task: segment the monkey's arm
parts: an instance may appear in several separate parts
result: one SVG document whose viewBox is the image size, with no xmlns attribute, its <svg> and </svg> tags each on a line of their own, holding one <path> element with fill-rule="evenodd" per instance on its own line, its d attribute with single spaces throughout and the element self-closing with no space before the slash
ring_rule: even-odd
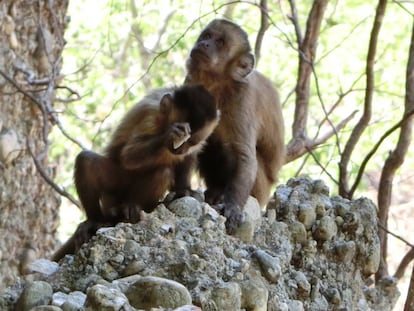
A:
<svg viewBox="0 0 414 311">
<path fill-rule="evenodd" d="M 234 132 L 234 141 L 230 143 L 232 151 L 231 152 L 236 162 L 234 174 L 225 187 L 223 195 L 223 215 L 227 218 L 226 222 L 226 226 L 228 233 L 233 234 L 236 228 L 239 227 L 243 219 L 242 208 L 245 204 L 254 186 L 258 168 L 256 154 L 256 133 L 257 131 L 255 123 L 251 122 L 250 124 L 245 124 L 245 126 L 237 129 L 239 130 Z"/>
<path fill-rule="evenodd" d="M 187 153 L 189 146 L 185 143 L 190 136 L 190 128 L 188 123 L 183 123 L 177 122 L 170 125 L 164 133 L 148 135 L 141 135 L 131 138 L 124 147 L 121 152 L 121 164 L 125 169 L 136 170 L 150 168 L 162 165 L 171 165 L 176 160 L 177 156 Z"/>
</svg>

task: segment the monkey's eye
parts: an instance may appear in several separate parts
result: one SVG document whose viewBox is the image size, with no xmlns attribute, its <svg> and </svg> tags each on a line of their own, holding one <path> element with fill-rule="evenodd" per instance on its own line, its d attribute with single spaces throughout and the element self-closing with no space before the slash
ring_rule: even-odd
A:
<svg viewBox="0 0 414 311">
<path fill-rule="evenodd" d="M 203 35 L 203 39 L 206 40 L 211 39 L 211 34 L 210 33 L 206 33 Z"/>
<path fill-rule="evenodd" d="M 216 40 L 216 44 L 218 47 L 222 47 L 224 44 L 224 39 L 221 38 Z"/>
</svg>

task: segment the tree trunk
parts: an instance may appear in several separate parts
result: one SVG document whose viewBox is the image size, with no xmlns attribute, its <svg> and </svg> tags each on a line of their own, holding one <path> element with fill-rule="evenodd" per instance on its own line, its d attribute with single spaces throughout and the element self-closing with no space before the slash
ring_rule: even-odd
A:
<svg viewBox="0 0 414 311">
<path fill-rule="evenodd" d="M 48 163 L 48 144 L 47 137 L 50 131 L 53 116 L 52 105 L 59 72 L 61 67 L 61 55 L 64 44 L 63 37 L 67 1 L 37 0 L 1 0 L 0 5 L 0 237 L 0 291 L 7 285 L 15 281 L 28 260 L 43 256 L 49 256 L 55 245 L 55 238 L 58 222 L 59 197 L 45 181 L 36 167 L 34 157 L 46 175 L 53 177 L 53 168 Z"/>
</svg>

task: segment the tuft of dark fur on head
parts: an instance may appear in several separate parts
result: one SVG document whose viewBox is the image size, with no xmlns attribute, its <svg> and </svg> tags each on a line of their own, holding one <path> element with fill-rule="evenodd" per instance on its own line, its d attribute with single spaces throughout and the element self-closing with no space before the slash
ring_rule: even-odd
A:
<svg viewBox="0 0 414 311">
<path fill-rule="evenodd" d="M 185 86 L 178 89 L 174 91 L 173 98 L 174 102 L 178 109 L 182 111 L 187 113 L 187 118 L 190 125 L 192 131 L 196 131 L 204 126 L 206 122 L 213 120 L 217 118 L 217 108 L 215 99 L 204 87 L 200 85 L 194 86 Z"/>
</svg>

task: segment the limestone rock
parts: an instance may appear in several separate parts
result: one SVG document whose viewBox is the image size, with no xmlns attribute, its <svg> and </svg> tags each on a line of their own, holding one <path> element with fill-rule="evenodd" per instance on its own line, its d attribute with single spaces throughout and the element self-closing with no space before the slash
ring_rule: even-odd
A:
<svg viewBox="0 0 414 311">
<path fill-rule="evenodd" d="M 27 311 L 34 307 L 43 308 L 47 305 L 67 311 L 92 310 L 133 310 L 153 308 L 158 311 L 219 311 L 223 310 L 286 311 L 294 310 L 299 311 L 342 310 L 391 311 L 398 295 L 395 279 L 385 278 L 374 284 L 370 280 L 378 267 L 379 259 L 379 244 L 376 209 L 372 202 L 364 198 L 352 201 L 336 196 L 329 198 L 329 190 L 323 182 L 298 176 L 277 188 L 269 206 L 267 217 L 262 217 L 259 209 L 255 207 L 252 214 L 257 221 L 248 231 L 247 238 L 227 235 L 224 217 L 206 203 L 189 198 L 181 198 L 165 205 L 161 204 L 137 224 L 120 223 L 115 227 L 102 229 L 73 256 L 66 256 L 60 263 L 59 269 L 51 274 L 39 266 L 31 276 L 36 282 L 10 288 L 0 298 L 0 310 L 11 311 Z M 33 284 L 40 288 L 48 287 L 42 290 L 32 289 Z"/>
<path fill-rule="evenodd" d="M 16 309 L 22 311 L 28 311 L 32 308 L 37 306 L 46 305 L 51 301 L 53 293 L 52 287 L 49 283 L 42 281 L 36 281 L 27 284 L 24 289 L 17 303 Z"/>
<path fill-rule="evenodd" d="M 129 304 L 128 300 L 123 293 L 113 288 L 109 288 L 105 286 L 97 284 L 89 288 L 87 292 L 87 296 L 85 304 L 86 311 L 99 311 L 103 310 L 108 311 L 133 311 L 133 308 Z"/>
<path fill-rule="evenodd" d="M 177 308 L 186 305 L 190 305 L 192 302 L 191 296 L 187 289 L 180 283 L 167 279 L 156 277 L 143 277 L 131 285 L 125 294 L 128 298 L 132 306 L 138 309 L 145 309 L 161 307 L 168 308 Z"/>
</svg>

